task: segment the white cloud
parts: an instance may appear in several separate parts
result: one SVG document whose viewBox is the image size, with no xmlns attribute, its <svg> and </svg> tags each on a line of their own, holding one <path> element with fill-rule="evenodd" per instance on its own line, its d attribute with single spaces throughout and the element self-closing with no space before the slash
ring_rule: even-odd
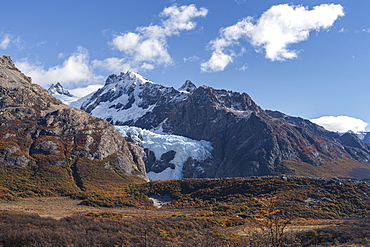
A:
<svg viewBox="0 0 370 247">
<path fill-rule="evenodd" d="M 13 43 L 18 43 L 20 42 L 20 38 L 17 38 L 10 34 L 1 34 L 0 37 L 0 49 L 6 50 L 5 49 L 9 48 L 10 44 Z"/>
<path fill-rule="evenodd" d="M 195 56 L 186 57 L 188 58 L 184 57 L 183 60 L 185 62 L 196 62 L 200 60 L 200 58 L 199 57 L 194 55 Z"/>
<path fill-rule="evenodd" d="M 144 27 L 138 27 L 135 32 L 130 32 L 124 33 L 115 37 L 110 44 L 111 44 L 113 48 L 122 52 L 128 62 L 120 62 L 129 64 L 131 68 L 139 70 L 149 70 L 153 69 L 157 66 L 167 66 L 172 64 L 172 59 L 168 51 L 167 38 L 172 36 L 179 35 L 181 31 L 187 31 L 195 29 L 197 23 L 191 20 L 197 17 L 206 17 L 208 10 L 204 8 L 196 8 L 194 4 L 190 5 L 176 6 L 176 5 L 166 8 L 159 15 L 162 19 L 160 25 L 151 25 Z M 112 64 L 112 69 L 116 68 L 114 64 Z M 95 65 L 102 65 L 98 63 Z"/>
<path fill-rule="evenodd" d="M 96 91 L 100 88 L 104 86 L 100 84 L 91 84 L 93 85 L 89 85 L 86 87 L 81 87 L 73 89 L 69 89 L 68 91 L 72 94 L 78 97 L 83 97 L 91 93 Z"/>
<path fill-rule="evenodd" d="M 98 82 L 98 81 L 103 80 L 103 78 L 94 74 L 93 71 L 91 64 L 90 66 L 88 51 L 82 47 L 79 47 L 75 53 L 74 53 L 65 60 L 62 65 L 59 65 L 46 69 L 42 65 L 38 65 L 30 62 L 26 59 L 21 60 L 16 62 L 17 67 L 24 73 L 32 78 L 33 82 L 38 84 L 42 86 L 47 86 L 53 83 L 60 82 L 63 86 L 67 87 L 71 87 L 82 86 Z"/>
<path fill-rule="evenodd" d="M 93 60 L 92 62 L 92 66 L 95 70 L 95 68 L 99 68 L 104 69 L 113 73 L 118 73 L 127 71 L 132 69 L 130 64 L 125 61 L 125 59 L 121 58 L 112 57 L 104 60 Z"/>
<path fill-rule="evenodd" d="M 170 7 L 164 9 L 160 15 L 160 16 L 164 17 L 168 17 L 168 19 L 162 22 L 162 26 L 167 36 L 179 35 L 181 30 L 193 30 L 196 26 L 196 22 L 190 20 L 196 17 L 204 17 L 208 14 L 208 10 L 204 8 L 197 9 L 194 4 L 189 5 L 184 5 L 179 7 L 174 5 Z"/>
<path fill-rule="evenodd" d="M 245 71 L 248 70 L 248 66 L 249 65 L 245 64 L 237 70 L 241 71 Z"/>
<path fill-rule="evenodd" d="M 255 47 L 258 52 L 264 49 L 266 58 L 272 61 L 282 61 L 297 58 L 299 51 L 287 49 L 289 45 L 309 39 L 309 33 L 314 30 L 318 31 L 330 28 L 339 17 L 344 15 L 343 7 L 339 4 L 324 4 L 316 6 L 310 11 L 307 7 L 284 4 L 272 6 L 268 11 L 267 9 L 256 22 L 252 17 L 248 17 L 231 26 L 220 29 L 220 36 L 209 43 L 209 47 L 213 52 L 211 58 L 206 62 L 202 63 L 201 68 L 202 72 L 214 72 L 224 70 L 227 65 L 232 62 L 236 54 L 232 47 L 239 44 L 239 40 L 243 39 L 248 41 Z"/>
<path fill-rule="evenodd" d="M 11 41 L 11 36 L 8 34 L 6 34 L 2 36 L 0 42 L 0 49 L 5 49 L 3 50 L 7 49 Z"/>
<path fill-rule="evenodd" d="M 229 54 L 229 55 L 224 53 L 223 51 L 214 51 L 210 59 L 206 62 L 201 64 L 201 70 L 204 72 L 210 72 L 223 71 L 225 68 L 229 63 L 233 62 L 233 57 L 236 55 L 233 53 Z"/>
<path fill-rule="evenodd" d="M 309 120 L 314 123 L 322 126 L 326 129 L 331 131 L 346 132 L 350 130 L 356 133 L 356 132 L 365 131 L 367 126 L 368 126 L 368 123 L 364 122 L 363 120 L 352 117 L 346 116 L 325 116 L 315 119 L 313 119 Z"/>
</svg>

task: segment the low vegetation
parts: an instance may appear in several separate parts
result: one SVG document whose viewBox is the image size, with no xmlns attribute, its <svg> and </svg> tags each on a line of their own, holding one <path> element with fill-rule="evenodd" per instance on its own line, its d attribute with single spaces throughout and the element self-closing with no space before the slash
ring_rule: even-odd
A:
<svg viewBox="0 0 370 247">
<path fill-rule="evenodd" d="M 248 179 L 244 178 L 228 179 L 200 180 L 183 180 L 159 181 L 143 184 L 137 187 L 140 193 L 147 195 L 168 196 L 173 199 L 172 203 L 166 206 L 170 208 L 201 208 L 211 215 L 218 216 L 227 216 L 244 215 L 247 217 L 255 211 L 261 208 L 261 199 L 274 197 L 279 198 L 276 205 L 290 214 L 290 217 L 307 219 L 353 217 L 359 216 L 364 217 L 370 214 L 370 190 L 367 184 L 363 182 L 345 181 L 330 179 L 324 179 L 265 177 Z"/>
<path fill-rule="evenodd" d="M 317 226 L 313 229 L 306 231 L 290 231 L 288 227 L 281 231 L 274 231 L 275 227 L 282 229 L 281 225 L 265 225 L 266 228 L 261 228 L 252 221 L 245 219 L 241 220 L 243 224 L 237 227 L 223 225 L 216 221 L 210 219 L 196 217 L 192 215 L 170 215 L 157 217 L 153 210 L 144 210 L 135 216 L 127 216 L 122 214 L 104 213 L 93 213 L 62 218 L 58 220 L 50 218 L 43 218 L 37 215 L 8 213 L 0 213 L 0 246 L 4 247 L 25 246 L 205 246 L 242 246 L 246 247 L 271 246 L 368 246 L 370 237 L 370 218 L 355 218 L 344 220 L 337 224 L 326 227 Z M 272 219 L 266 215 L 259 215 L 258 219 L 268 221 Z"/>
<path fill-rule="evenodd" d="M 105 212 L 94 210 L 59 219 L 45 218 L 35 215 L 12 213 L 3 211 L 0 215 L 0 246 L 311 246 L 346 245 L 361 246 L 369 243 L 370 190 L 368 184 L 360 181 L 333 179 L 316 179 L 301 177 L 274 177 L 211 179 L 192 179 L 146 182 L 134 176 L 128 176 L 112 168 L 101 167 L 101 160 L 97 163 L 87 159 L 74 160 L 70 165 L 53 166 L 3 167 L 0 171 L 0 199 L 13 200 L 24 198 L 52 196 L 66 196 L 79 199 L 82 205 L 97 207 L 101 206 L 112 209 L 121 207 L 129 209 L 131 213 L 109 211 Z M 159 209 L 154 207 L 150 198 L 165 199 L 170 202 Z M 315 221 L 313 229 L 304 228 Z M 109 157 L 102 162 L 108 162 L 115 157 Z M 324 223 L 317 224 L 318 220 Z"/>
<path fill-rule="evenodd" d="M 0 172 L 0 199 L 11 200 L 15 200 L 21 198 L 51 196 L 67 196 L 74 198 L 83 199 L 85 204 L 100 206 L 125 206 L 138 203 L 137 200 L 141 197 L 131 193 L 129 186 L 146 182 L 134 175 L 127 175 L 118 170 L 104 168 L 103 163 L 109 163 L 110 159 L 114 159 L 114 157 L 108 157 L 101 161 L 97 161 L 86 158 L 81 158 L 71 162 L 72 165 L 51 166 L 49 165 L 34 165 L 22 168 L 14 166 L 9 166 L 1 167 Z"/>
<path fill-rule="evenodd" d="M 322 177 L 330 178 L 334 176 L 340 177 L 349 178 L 365 179 L 370 177 L 370 165 L 349 159 L 331 159 L 321 154 L 322 161 L 320 166 L 311 165 L 311 164 L 296 160 L 287 161 L 283 161 L 281 165 L 284 169 L 286 174 L 289 174 L 297 176 Z"/>
</svg>

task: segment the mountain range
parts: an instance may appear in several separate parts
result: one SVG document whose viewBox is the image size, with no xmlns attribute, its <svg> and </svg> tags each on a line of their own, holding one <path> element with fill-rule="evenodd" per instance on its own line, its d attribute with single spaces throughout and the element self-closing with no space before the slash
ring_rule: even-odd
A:
<svg viewBox="0 0 370 247">
<path fill-rule="evenodd" d="M 266 234 L 245 236 L 250 229 L 262 227 L 261 222 L 268 222 L 269 230 L 295 220 L 294 227 L 310 226 L 310 231 L 301 236 L 305 243 L 318 243 L 316 236 L 330 236 L 336 229 L 323 233 L 311 227 L 309 219 L 314 219 L 315 227 L 341 222 L 333 219 L 350 217 L 354 224 L 362 223 L 353 218 L 369 215 L 369 187 L 368 182 L 342 178 L 369 179 L 370 146 L 353 133 L 341 134 L 329 131 L 307 120 L 275 111 L 264 110 L 254 102 L 248 94 L 216 89 L 205 86 L 197 87 L 188 80 L 178 89 L 157 84 L 134 72 L 111 75 L 101 89 L 85 97 L 69 103 L 75 107 L 68 106 L 53 96 L 74 97 L 57 82 L 48 91 L 33 83 L 31 79 L 17 69 L 10 57 L 0 55 L 0 198 L 3 203 L 29 197 L 33 200 L 18 200 L 19 207 L 3 208 L 1 242 L 10 246 L 44 243 L 51 245 L 106 245 L 170 245 L 174 242 L 192 246 L 201 243 L 205 246 L 246 245 Z M 27 214 L 34 211 L 33 207 L 37 208 L 36 214 L 42 211 L 68 211 L 68 217 L 58 220 L 47 218 Z M 357 228 L 353 230 L 349 225 L 325 242 L 338 242 L 339 236 L 359 231 L 361 244 L 368 240 Z M 86 208 L 85 206 L 124 207 L 122 211 Z M 54 196 L 65 196 L 80 200 L 71 202 Z M 177 178 L 218 178 L 214 179 L 186 179 L 168 180 Z M 263 242 L 253 242 L 257 246 L 269 245 Z M 298 239 L 289 236 L 289 240 L 299 243 Z M 226 177 L 251 177 L 259 177 L 227 179 Z M 341 242 L 354 243 L 352 238 Z M 22 214 L 13 214 L 15 208 Z M 164 210 L 150 206 L 163 206 Z M 271 214 L 275 223 L 271 224 Z M 74 240 L 69 242 L 72 233 Z"/>
<path fill-rule="evenodd" d="M 81 109 L 94 116 L 105 119 L 116 126 L 126 126 L 126 128 L 140 128 L 140 131 L 123 131 L 126 140 L 144 148 L 143 156 L 147 172 L 152 179 L 238 177 L 269 175 L 285 173 L 295 175 L 307 175 L 318 176 L 328 174 L 332 176 L 359 177 L 369 177 L 370 145 L 362 141 L 353 133 L 340 134 L 326 130 L 322 127 L 302 118 L 289 116 L 277 111 L 264 110 L 254 102 L 248 94 L 235 92 L 203 86 L 197 88 L 191 81 L 187 81 L 178 89 L 164 86 L 153 82 L 136 73 L 129 71 L 127 73 L 113 74 L 107 78 L 104 86 L 95 92 L 70 104 L 70 105 Z M 173 145 L 164 138 L 187 137 L 188 144 L 182 143 L 182 150 L 175 151 Z M 154 135 L 162 135 L 163 139 L 159 143 L 163 150 L 149 145 Z M 204 143 L 196 148 L 203 151 L 192 155 L 187 151 L 193 142 Z M 364 135 L 366 141 L 369 135 Z"/>
<path fill-rule="evenodd" d="M 73 179 L 77 187 L 84 187 L 81 177 L 86 170 L 82 165 L 92 162 L 104 172 L 114 171 L 130 175 L 135 175 L 143 179 L 158 180 L 185 178 L 209 178 L 242 177 L 287 174 L 301 176 L 332 176 L 359 178 L 370 178 L 370 145 L 362 141 L 353 133 L 340 134 L 328 131 L 322 127 L 302 118 L 289 116 L 277 111 L 264 110 L 254 102 L 248 94 L 235 92 L 203 86 L 197 87 L 190 81 L 186 81 L 179 89 L 164 86 L 153 82 L 134 72 L 115 74 L 108 77 L 104 86 L 95 92 L 70 104 L 72 107 L 66 105 L 51 95 L 61 94 L 67 97 L 72 97 L 58 82 L 47 91 L 30 81 L 32 80 L 16 68 L 10 57 L 0 56 L 0 130 L 1 136 L 0 163 L 2 167 L 17 167 L 52 166 L 60 167 L 66 175 Z"/>
</svg>

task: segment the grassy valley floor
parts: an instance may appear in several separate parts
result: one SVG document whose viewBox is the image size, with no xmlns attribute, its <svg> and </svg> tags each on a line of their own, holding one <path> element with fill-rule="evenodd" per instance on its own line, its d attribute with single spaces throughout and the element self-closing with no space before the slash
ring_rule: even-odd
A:
<svg viewBox="0 0 370 247">
<path fill-rule="evenodd" d="M 152 207 L 139 208 L 129 207 L 111 208 L 95 207 L 80 205 L 81 200 L 76 200 L 65 197 L 40 197 L 38 198 L 27 198 L 14 201 L 0 201 L 0 224 L 2 231 L 0 238 L 0 246 L 64 246 L 68 245 L 75 246 L 204 246 L 269 246 L 268 237 L 264 235 L 264 229 L 257 226 L 253 220 L 239 217 L 222 216 L 217 219 L 208 215 L 203 209 L 194 210 L 178 209 L 170 209 L 165 206 L 160 209 Z M 344 225 L 357 223 L 358 219 L 295 219 L 289 222 L 284 232 L 284 244 L 290 244 L 280 246 L 311 246 L 302 244 L 296 234 L 310 234 L 315 233 L 319 236 L 320 229 L 333 229 Z"/>
<path fill-rule="evenodd" d="M 113 186 L 104 186 L 110 190 L 96 190 L 92 187 L 95 183 L 93 179 L 85 180 L 86 191 L 79 191 L 80 197 L 71 192 L 70 197 L 50 196 L 36 193 L 30 194 L 25 190 L 22 194 L 16 194 L 16 183 L 12 183 L 11 200 L 0 200 L 0 247 L 7 246 L 331 246 L 347 244 L 347 246 L 370 246 L 370 187 L 366 182 L 351 180 L 329 179 L 313 179 L 301 177 L 274 177 L 211 179 L 190 179 L 134 183 L 122 177 L 122 183 L 118 175 Z M 31 186 L 38 180 L 32 179 L 27 180 Z M 52 187 L 42 187 L 51 191 Z"/>
</svg>

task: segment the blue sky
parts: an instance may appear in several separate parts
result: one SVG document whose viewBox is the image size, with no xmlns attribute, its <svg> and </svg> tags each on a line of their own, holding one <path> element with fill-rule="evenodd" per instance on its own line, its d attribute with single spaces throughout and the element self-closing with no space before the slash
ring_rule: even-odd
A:
<svg viewBox="0 0 370 247">
<path fill-rule="evenodd" d="M 34 82 L 46 87 L 58 81 L 77 94 L 85 93 L 102 85 L 109 74 L 133 69 L 154 82 L 169 86 L 179 87 L 184 81 L 189 79 L 198 86 L 204 85 L 247 93 L 262 107 L 309 119 L 331 116 L 316 121 L 334 130 L 364 130 L 370 121 L 369 107 L 370 75 L 370 2 L 343 0 L 333 2 L 313 0 L 291 1 L 224 0 L 174 1 L 155 1 L 144 0 L 128 1 L 110 0 L 102 1 L 90 0 L 68 1 L 21 0 L 17 1 L 1 1 L 2 19 L 0 26 L 0 53 L 11 56 L 21 70 L 33 78 Z"/>
</svg>

